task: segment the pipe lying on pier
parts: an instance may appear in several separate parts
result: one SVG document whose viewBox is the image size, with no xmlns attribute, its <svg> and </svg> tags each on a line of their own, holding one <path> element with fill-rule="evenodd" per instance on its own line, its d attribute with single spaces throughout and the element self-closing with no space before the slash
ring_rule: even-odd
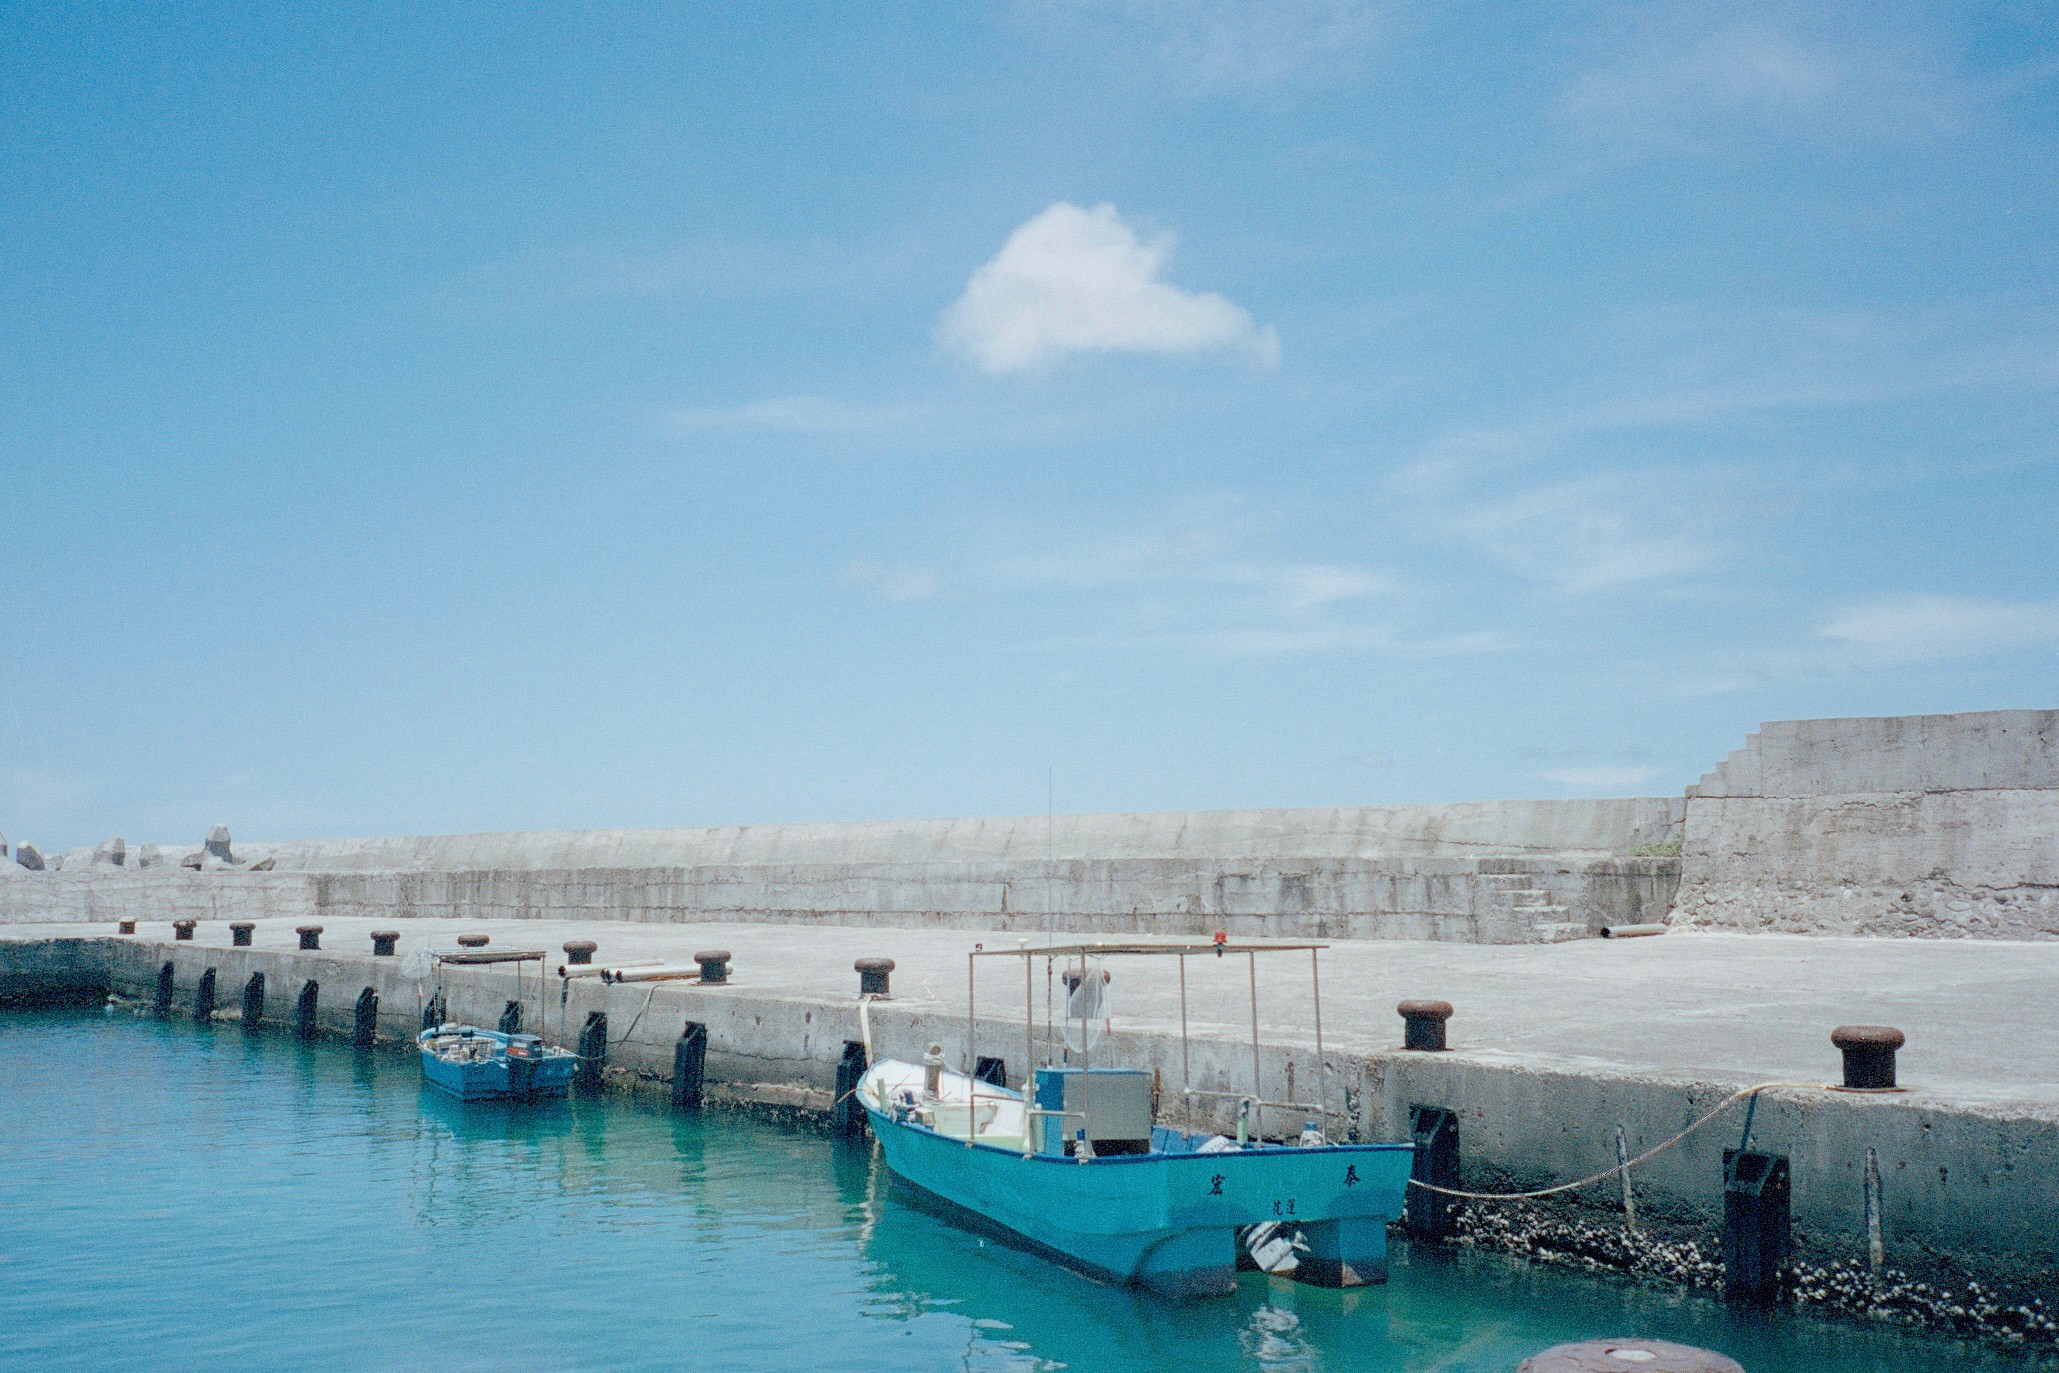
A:
<svg viewBox="0 0 2059 1373">
<path fill-rule="evenodd" d="M 661 960 L 650 960 L 636 963 L 602 965 L 595 964 L 577 965 L 561 964 L 557 970 L 559 977 L 568 979 L 597 976 L 606 981 L 613 981 L 613 975 L 625 969 L 649 968 L 659 966 Z"/>
<path fill-rule="evenodd" d="M 1667 932 L 1668 926 L 1662 923 L 1646 923 L 1609 926 L 1602 927 L 1600 934 L 1604 938 L 1621 938 L 1655 936 Z"/>
<path fill-rule="evenodd" d="M 692 979 L 698 981 L 703 977 L 700 965 L 678 965 L 652 964 L 640 966 L 613 968 L 602 971 L 603 983 L 614 984 L 633 982 Z"/>
</svg>

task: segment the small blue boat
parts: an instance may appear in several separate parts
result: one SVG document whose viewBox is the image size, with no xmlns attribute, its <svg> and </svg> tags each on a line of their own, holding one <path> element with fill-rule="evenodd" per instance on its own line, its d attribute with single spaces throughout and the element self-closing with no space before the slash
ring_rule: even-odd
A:
<svg viewBox="0 0 2059 1373">
<path fill-rule="evenodd" d="M 546 1046 L 537 1035 L 501 1032 L 467 1025 L 446 1024 L 421 1032 L 418 1041 L 425 1080 L 462 1101 L 506 1099 L 522 1101 L 566 1096 L 573 1078 L 579 1056 L 564 1049 Z"/>
<path fill-rule="evenodd" d="M 1343 1288 L 1386 1280 L 1388 1223 L 1400 1217 L 1413 1162 L 1412 1144 L 1330 1144 L 1310 1119 L 1298 1144 L 1263 1142 L 1240 1124 L 1238 1140 L 1156 1124 L 1152 1072 L 1065 1062 L 1037 1068 L 1033 1096 L 944 1070 L 940 1047 L 932 1045 L 921 1066 L 888 1059 L 868 1068 L 855 1093 L 896 1177 L 1095 1276 L 1181 1298 L 1230 1292 L 1238 1267 L 1290 1268 L 1297 1280 Z M 1087 946 L 1021 952 L 1056 959 L 1070 954 L 1259 952 L 1262 946 L 1225 947 Z M 1265 1105 L 1320 1113 L 1319 1103 L 1263 1102 L 1255 1086 L 1242 1102 L 1243 1119 L 1262 1119 Z M 1070 1009 L 1082 1005 L 1080 986 L 1108 980 L 1083 969 L 1067 979 Z M 1066 1056 L 1084 1058 L 1091 1041 L 1084 1023 Z M 1103 1012 L 1097 991 L 1081 1021 Z M 1187 1099 L 1231 1095 L 1188 1089 Z"/>
</svg>

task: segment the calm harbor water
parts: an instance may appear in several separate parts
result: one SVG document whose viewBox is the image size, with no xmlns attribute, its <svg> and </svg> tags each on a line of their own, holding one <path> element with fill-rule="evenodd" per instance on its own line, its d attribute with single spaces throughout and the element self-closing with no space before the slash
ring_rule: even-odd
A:
<svg viewBox="0 0 2059 1373">
<path fill-rule="evenodd" d="M 1755 1373 L 2018 1368 L 2006 1355 L 1944 1341 L 1796 1317 L 1738 1319 L 1714 1301 L 1487 1257 L 1397 1254 L 1391 1283 L 1342 1295 L 1246 1275 L 1233 1299 L 1177 1307 L 1095 1284 L 906 1203 L 871 1153 L 719 1113 L 695 1120 L 615 1099 L 524 1108 L 456 1105 L 423 1088 L 412 1058 L 96 1012 L 0 1016 L 0 1362 L 21 1368 L 435 1368 L 1071 1369 L 1107 1373 L 1244 1369 L 1504 1373 L 1527 1354 L 1562 1340 L 1640 1334 L 1723 1349 Z"/>
</svg>

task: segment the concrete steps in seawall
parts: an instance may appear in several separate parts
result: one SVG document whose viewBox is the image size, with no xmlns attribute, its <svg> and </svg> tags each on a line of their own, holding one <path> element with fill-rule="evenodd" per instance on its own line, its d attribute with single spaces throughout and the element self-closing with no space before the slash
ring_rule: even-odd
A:
<svg viewBox="0 0 2059 1373">
<path fill-rule="evenodd" d="M 1499 937 L 1481 942 L 1552 943 L 1599 936 L 1603 926 L 1666 922 L 1678 887 L 1680 867 L 1678 857 L 1636 858 L 1592 854 L 1487 858 L 1478 861 L 1483 896 L 1496 907 Z"/>
</svg>

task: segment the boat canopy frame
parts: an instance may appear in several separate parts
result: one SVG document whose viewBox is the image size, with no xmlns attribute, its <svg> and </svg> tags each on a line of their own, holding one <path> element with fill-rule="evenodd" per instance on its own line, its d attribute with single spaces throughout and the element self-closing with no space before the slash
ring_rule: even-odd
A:
<svg viewBox="0 0 2059 1373">
<path fill-rule="evenodd" d="M 542 1035 L 547 1027 L 547 1002 L 545 996 L 548 954 L 541 950 L 494 949 L 465 947 L 455 950 L 432 948 L 428 950 L 434 991 L 438 994 L 444 993 L 442 970 L 445 966 L 470 966 L 515 963 L 516 1002 L 526 1005 L 527 999 L 522 964 L 534 961 L 540 965 L 536 989 L 537 1033 Z M 424 1000 L 419 980 L 416 989 L 419 1004 Z M 562 1012 L 558 1034 L 563 1037 L 564 1029 Z"/>
<path fill-rule="evenodd" d="M 1329 1107 L 1329 1066 L 1324 1050 L 1320 981 L 1320 953 L 1330 946 L 1323 942 L 1233 942 L 1220 933 L 1208 942 L 1101 941 L 989 949 L 978 943 L 967 953 L 968 983 L 966 1071 L 972 1102 L 976 1105 L 979 1094 L 976 1005 L 978 960 L 983 957 L 1022 958 L 1025 969 L 1025 1079 L 1022 1098 L 1033 1114 L 1049 1114 L 1034 1107 L 1031 1088 L 1036 1058 L 1035 959 L 1046 960 L 1045 1066 L 1052 1066 L 1051 1035 L 1056 1023 L 1052 1013 L 1053 982 L 1058 962 L 1076 959 L 1082 983 L 1088 974 L 1088 960 L 1110 957 L 1172 957 L 1177 960 L 1180 1010 L 1181 1095 L 1190 1119 L 1196 1098 L 1252 1102 L 1252 1132 L 1264 1139 L 1264 1112 L 1268 1107 L 1314 1114 L 1324 1120 L 1349 1114 Z M 1205 1090 L 1193 1086 L 1186 964 L 1189 957 L 1222 957 L 1245 955 L 1249 982 L 1252 1085 L 1249 1092 Z M 1262 1054 L 1256 969 L 1258 954 L 1309 953 L 1318 1083 L 1315 1103 L 1265 1099 L 1263 1092 Z M 1091 1067 L 1091 1042 L 1081 1017 L 1081 1067 Z"/>
</svg>

